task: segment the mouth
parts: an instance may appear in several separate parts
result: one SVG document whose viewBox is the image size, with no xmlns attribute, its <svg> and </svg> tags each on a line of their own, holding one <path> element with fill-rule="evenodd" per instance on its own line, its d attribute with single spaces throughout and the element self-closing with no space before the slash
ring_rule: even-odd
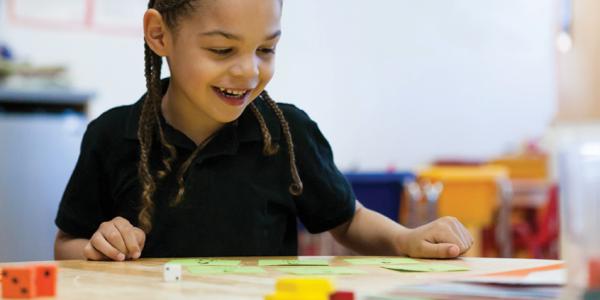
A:
<svg viewBox="0 0 600 300">
<path fill-rule="evenodd" d="M 236 100 L 242 100 L 246 98 L 250 93 L 252 89 L 243 89 L 227 88 L 212 86 L 213 90 L 219 95 L 227 99 Z"/>
</svg>

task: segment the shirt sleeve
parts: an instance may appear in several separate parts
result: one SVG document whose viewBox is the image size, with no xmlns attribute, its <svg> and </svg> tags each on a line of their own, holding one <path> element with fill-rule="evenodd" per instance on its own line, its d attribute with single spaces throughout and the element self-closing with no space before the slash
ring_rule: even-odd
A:
<svg viewBox="0 0 600 300">
<path fill-rule="evenodd" d="M 102 199 L 107 199 L 105 184 L 105 180 L 103 174 L 100 153 L 97 129 L 92 121 L 88 126 L 83 138 L 79 157 L 74 170 L 67 185 L 59 206 L 55 222 L 59 229 L 70 235 L 81 238 L 90 238 L 103 220 Z"/>
<path fill-rule="evenodd" d="M 295 143 L 296 159 L 304 189 L 302 194 L 295 200 L 299 219 L 310 233 L 320 233 L 334 228 L 348 221 L 354 216 L 355 206 L 355 196 L 350 185 L 343 174 L 339 171 L 334 162 L 332 150 L 328 142 L 319 129 L 316 123 L 309 119 L 303 124 L 296 124 L 296 131 Z"/>
</svg>

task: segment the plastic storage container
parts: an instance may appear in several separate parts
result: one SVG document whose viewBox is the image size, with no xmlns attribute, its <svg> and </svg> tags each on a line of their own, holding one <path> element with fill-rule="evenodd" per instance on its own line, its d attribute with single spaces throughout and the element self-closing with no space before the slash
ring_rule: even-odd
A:
<svg viewBox="0 0 600 300">
<path fill-rule="evenodd" d="M 600 289 L 600 157 L 600 141 L 575 144 L 567 147 L 560 153 L 559 162 L 559 176 L 561 195 L 560 200 L 561 222 L 561 256 L 567 261 L 568 269 L 568 287 L 579 289 L 586 288 Z"/>
</svg>

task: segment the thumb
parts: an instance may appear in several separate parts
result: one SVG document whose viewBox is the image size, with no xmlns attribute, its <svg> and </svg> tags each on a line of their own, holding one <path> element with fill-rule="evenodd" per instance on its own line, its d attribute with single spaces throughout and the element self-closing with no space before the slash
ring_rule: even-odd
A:
<svg viewBox="0 0 600 300">
<path fill-rule="evenodd" d="M 452 258 L 456 257 L 460 254 L 460 250 L 458 246 L 454 244 L 448 243 L 431 243 L 427 241 L 423 241 L 423 242 L 419 256 L 423 257 L 432 258 Z"/>
</svg>

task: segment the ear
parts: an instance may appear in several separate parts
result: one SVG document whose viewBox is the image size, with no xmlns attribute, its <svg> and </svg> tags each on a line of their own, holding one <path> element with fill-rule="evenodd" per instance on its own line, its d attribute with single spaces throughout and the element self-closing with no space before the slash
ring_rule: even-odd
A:
<svg viewBox="0 0 600 300">
<path fill-rule="evenodd" d="M 148 45 L 157 55 L 162 56 L 168 56 L 170 48 L 169 45 L 170 40 L 170 36 L 168 28 L 161 14 L 157 10 L 153 9 L 148 9 L 144 15 L 143 22 L 144 36 L 145 40 Z"/>
</svg>

